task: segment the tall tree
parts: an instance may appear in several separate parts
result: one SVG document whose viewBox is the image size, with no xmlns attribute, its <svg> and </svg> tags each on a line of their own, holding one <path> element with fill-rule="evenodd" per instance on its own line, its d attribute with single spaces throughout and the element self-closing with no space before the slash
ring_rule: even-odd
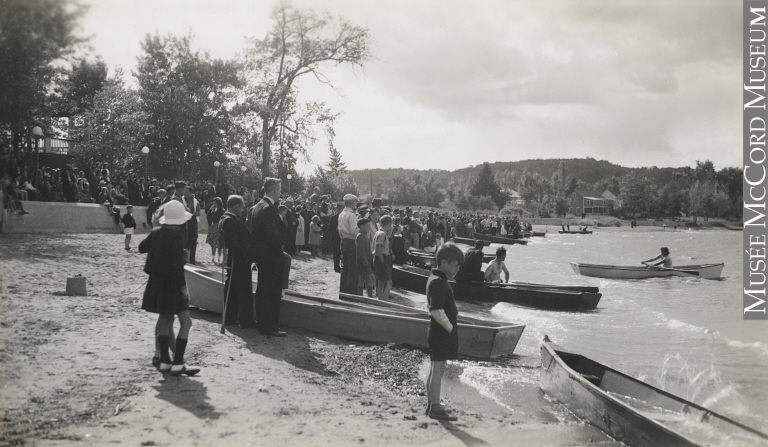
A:
<svg viewBox="0 0 768 447">
<path fill-rule="evenodd" d="M 59 85 L 57 91 L 59 103 L 56 107 L 56 116 L 71 117 L 89 110 L 93 107 L 94 99 L 106 84 L 108 72 L 107 67 L 103 60 L 97 57 L 93 62 L 83 57 L 74 63 L 71 70 L 65 73 L 63 81 Z"/>
<path fill-rule="evenodd" d="M 311 75 L 324 84 L 333 86 L 322 70 L 325 66 L 346 64 L 361 67 L 369 57 L 369 31 L 365 28 L 354 26 L 342 19 L 335 21 L 326 16 L 295 8 L 287 3 L 283 3 L 273 11 L 274 26 L 264 39 L 252 39 L 245 55 L 245 67 L 248 84 L 246 92 L 248 106 L 261 118 L 261 140 L 262 176 L 269 176 L 273 141 L 279 129 L 285 125 L 285 116 L 289 111 L 286 106 L 298 89 L 296 80 L 306 75 Z M 295 129 L 285 128 L 289 132 Z"/>
<path fill-rule="evenodd" d="M 215 160 L 226 161 L 224 154 L 237 153 L 244 145 L 245 136 L 233 131 L 232 111 L 236 90 L 239 86 L 237 65 L 232 62 L 210 59 L 207 54 L 192 50 L 190 37 L 169 36 L 164 39 L 156 35 L 147 37 L 142 44 L 143 53 L 139 58 L 136 76 L 138 80 L 141 99 L 149 118 L 149 124 L 147 142 L 150 147 L 150 160 L 156 168 L 180 177 L 189 172 L 190 164 L 202 165 L 206 174 L 213 176 L 213 164 Z"/>
<path fill-rule="evenodd" d="M 332 174 L 336 175 L 347 172 L 347 168 L 346 164 L 342 161 L 341 154 L 335 147 L 332 141 L 329 144 L 330 157 L 328 163 L 328 168 Z"/>
<path fill-rule="evenodd" d="M 494 175 L 489 163 L 484 163 L 472 188 L 471 193 L 474 196 L 489 196 L 500 210 L 503 207 L 507 200 L 507 195 L 502 192 L 494 177 Z"/>
<path fill-rule="evenodd" d="M 18 152 L 22 142 L 34 125 L 43 125 L 51 118 L 47 107 L 56 73 L 60 70 L 55 63 L 69 56 L 82 40 L 74 34 L 79 18 L 85 11 L 84 7 L 72 0 L 7 0 L 0 3 L 0 129 L 11 134 L 14 151 Z"/>
</svg>

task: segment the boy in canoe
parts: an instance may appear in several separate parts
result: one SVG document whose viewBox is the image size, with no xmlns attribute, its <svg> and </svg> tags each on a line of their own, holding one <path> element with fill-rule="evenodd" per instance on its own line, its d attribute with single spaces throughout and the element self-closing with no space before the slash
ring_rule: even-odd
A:
<svg viewBox="0 0 768 447">
<path fill-rule="evenodd" d="M 440 247 L 436 254 L 437 269 L 433 269 L 427 283 L 426 291 L 430 316 L 430 321 L 428 329 L 428 340 L 431 361 L 429 374 L 426 385 L 427 389 L 428 403 L 426 414 L 433 419 L 451 421 L 457 420 L 456 416 L 451 416 L 441 404 L 440 396 L 441 392 L 441 383 L 445 370 L 447 360 L 454 360 L 458 358 L 458 335 L 457 321 L 458 311 L 454 300 L 452 288 L 448 280 L 455 276 L 464 260 L 464 256 L 461 250 L 452 242 L 447 242 Z"/>
<path fill-rule="evenodd" d="M 652 267 L 656 267 L 673 268 L 673 264 L 668 247 L 661 247 L 661 254 L 651 259 L 640 262 L 647 265 L 646 269 L 650 269 Z M 654 264 L 648 265 L 648 263 L 658 261 Z"/>
<path fill-rule="evenodd" d="M 510 274 L 504 263 L 506 256 L 506 250 L 504 246 L 497 248 L 495 259 L 486 267 L 484 275 L 484 282 L 501 283 L 501 272 L 505 274 L 505 282 L 509 282 Z"/>
</svg>

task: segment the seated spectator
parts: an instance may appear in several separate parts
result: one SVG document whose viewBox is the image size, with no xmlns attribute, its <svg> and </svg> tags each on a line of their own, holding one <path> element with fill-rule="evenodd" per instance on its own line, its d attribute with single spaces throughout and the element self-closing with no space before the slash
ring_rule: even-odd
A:
<svg viewBox="0 0 768 447">
<path fill-rule="evenodd" d="M 6 192 L 10 207 L 9 208 L 12 212 L 16 210 L 20 215 L 30 214 L 24 210 L 22 203 L 17 192 L 18 181 L 16 177 L 10 181 L 10 182 L 5 192 Z"/>
</svg>

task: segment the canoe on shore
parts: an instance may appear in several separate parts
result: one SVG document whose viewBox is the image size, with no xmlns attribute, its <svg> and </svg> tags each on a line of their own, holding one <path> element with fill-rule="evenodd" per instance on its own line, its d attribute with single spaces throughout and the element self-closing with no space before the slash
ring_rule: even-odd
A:
<svg viewBox="0 0 768 447">
<path fill-rule="evenodd" d="M 412 264 L 417 265 L 428 267 L 436 267 L 436 257 L 435 253 L 428 252 L 411 248 L 408 251 L 409 258 Z M 495 254 L 483 254 L 483 262 L 490 262 L 495 258 Z"/>
<path fill-rule="evenodd" d="M 725 263 L 714 264 L 692 265 L 674 266 L 673 268 L 653 267 L 647 269 L 646 267 L 603 265 L 578 263 L 572 262 L 571 265 L 575 273 L 585 276 L 604 278 L 621 279 L 643 279 L 659 277 L 681 276 L 684 277 L 697 277 L 705 279 L 719 279 Z"/>
<path fill-rule="evenodd" d="M 593 232 L 592 230 L 586 231 L 568 231 L 558 230 L 558 233 L 561 234 L 592 234 Z"/>
<path fill-rule="evenodd" d="M 541 363 L 540 386 L 544 392 L 564 404 L 577 416 L 601 429 L 615 439 L 628 445 L 641 447 L 676 446 L 767 445 L 768 435 L 748 427 L 687 400 L 666 392 L 555 344 L 546 335 L 541 347 Z"/>
<path fill-rule="evenodd" d="M 512 283 L 508 284 L 475 283 L 467 284 L 461 284 L 451 281 L 455 299 L 461 301 L 506 302 L 524 306 L 550 310 L 587 310 L 596 308 L 602 296 L 594 287 L 585 287 L 583 291 L 581 286 L 551 286 L 539 284 Z M 393 265 L 392 272 L 392 285 L 419 293 L 424 294 L 429 273 L 428 271 L 410 266 Z"/>
<path fill-rule="evenodd" d="M 501 237 L 503 236 L 493 236 L 485 234 L 475 233 L 473 237 L 477 240 L 487 241 L 486 242 L 499 244 L 506 245 L 512 245 L 516 244 L 523 245 L 527 245 L 529 241 L 525 239 L 516 239 L 509 236 Z M 473 243 L 470 245 L 474 245 L 474 241 Z"/>
<path fill-rule="evenodd" d="M 378 343 L 397 343 L 424 349 L 428 348 L 427 339 L 427 329 L 429 322 L 429 313 L 425 310 L 390 303 L 383 305 L 381 300 L 375 305 L 362 302 L 357 303 L 313 296 L 286 290 L 280 307 L 280 325 L 304 329 L 359 341 Z M 464 356 L 482 359 L 489 359 L 512 354 L 524 330 L 524 325 L 459 317 L 459 353 Z M 221 314 L 223 306 L 223 285 L 221 272 L 187 265 L 184 270 L 190 297 L 190 305 Z"/>
</svg>

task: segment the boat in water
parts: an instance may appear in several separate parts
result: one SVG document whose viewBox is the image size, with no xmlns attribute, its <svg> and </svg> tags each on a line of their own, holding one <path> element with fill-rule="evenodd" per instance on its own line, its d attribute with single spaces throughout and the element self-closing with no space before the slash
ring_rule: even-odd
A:
<svg viewBox="0 0 768 447">
<path fill-rule="evenodd" d="M 429 267 L 436 267 L 436 254 L 432 252 L 428 252 L 412 248 L 408 248 L 408 254 L 410 262 L 415 265 Z M 483 253 L 483 262 L 488 263 L 495 259 L 495 254 L 491 254 Z"/>
<path fill-rule="evenodd" d="M 596 308 L 602 295 L 595 286 L 559 286 L 529 283 L 471 283 L 467 284 L 451 281 L 455 300 L 462 301 L 504 302 L 525 306 L 550 310 L 588 310 Z M 426 286 L 430 271 L 411 266 L 403 265 L 393 265 L 392 272 L 392 285 L 423 294 L 426 292 Z"/>
<path fill-rule="evenodd" d="M 280 325 L 304 329 L 354 340 L 377 343 L 397 343 L 427 350 L 427 331 L 430 317 L 428 311 L 378 300 L 376 304 L 362 302 L 351 302 L 313 296 L 285 290 L 280 309 Z M 458 320 L 459 332 L 459 355 L 486 360 L 512 354 L 524 330 L 525 325 L 468 318 L 460 316 Z M 185 276 L 190 297 L 190 305 L 217 313 L 222 313 L 224 289 L 221 271 L 210 270 L 196 266 L 186 265 Z"/>
<path fill-rule="evenodd" d="M 547 394 L 565 405 L 577 416 L 602 430 L 615 439 L 633 447 L 681 446 L 768 446 L 768 435 L 739 423 L 694 403 L 643 382 L 555 344 L 546 335 L 541 347 L 540 387 Z"/>
<path fill-rule="evenodd" d="M 642 279 L 662 277 L 680 276 L 685 277 L 697 277 L 705 279 L 716 279 L 720 278 L 725 263 L 675 266 L 671 268 L 661 267 L 652 267 L 648 268 L 644 267 L 589 264 L 572 262 L 571 265 L 575 273 L 585 276 L 616 279 Z"/>
<path fill-rule="evenodd" d="M 558 233 L 561 234 L 591 234 L 594 232 L 591 230 L 587 231 L 586 229 L 582 231 L 574 231 L 562 230 L 558 230 Z"/>
<path fill-rule="evenodd" d="M 485 234 L 475 233 L 473 238 L 453 238 L 455 242 L 467 244 L 474 246 L 476 240 L 481 240 L 485 242 L 498 244 L 505 245 L 527 245 L 529 241 L 525 239 L 513 238 L 510 236 L 503 237 L 501 236 L 493 236 Z"/>
</svg>

